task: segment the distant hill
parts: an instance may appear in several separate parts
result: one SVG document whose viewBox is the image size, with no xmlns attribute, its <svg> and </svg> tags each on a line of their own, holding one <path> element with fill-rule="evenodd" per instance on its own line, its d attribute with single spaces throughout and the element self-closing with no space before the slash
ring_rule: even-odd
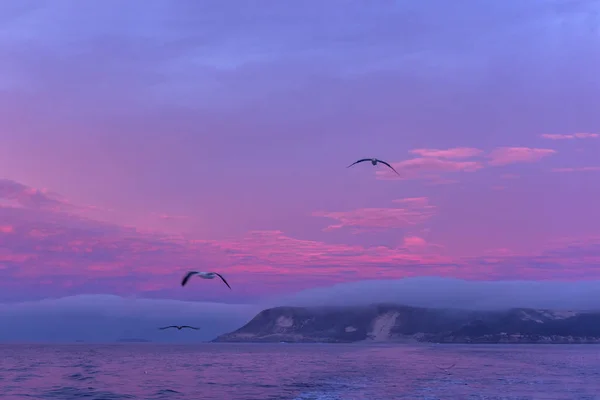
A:
<svg viewBox="0 0 600 400">
<path fill-rule="evenodd" d="M 500 311 L 477 311 L 421 308 L 392 304 L 377 304 L 363 307 L 326 307 L 316 308 L 294 307 L 279 307 L 263 310 L 244 326 L 233 332 L 217 337 L 214 342 L 301 342 L 347 343 L 365 341 L 372 342 L 422 342 L 445 343 L 600 343 L 600 311 L 562 311 L 519 308 Z"/>
</svg>

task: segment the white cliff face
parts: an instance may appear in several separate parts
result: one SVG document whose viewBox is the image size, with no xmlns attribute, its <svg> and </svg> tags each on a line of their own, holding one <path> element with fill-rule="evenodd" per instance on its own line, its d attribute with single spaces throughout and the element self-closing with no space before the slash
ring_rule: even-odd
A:
<svg viewBox="0 0 600 400">
<path fill-rule="evenodd" d="M 533 315 L 534 312 L 528 311 L 523 311 L 525 310 L 521 311 L 521 318 L 524 320 L 529 320 L 534 321 L 537 323 L 544 323 L 544 321 L 540 319 L 537 315 Z"/>
<path fill-rule="evenodd" d="M 521 310 L 521 315 L 523 320 L 530 320 L 534 321 L 538 323 L 544 323 L 543 319 L 548 320 L 559 320 L 574 317 L 580 314 L 580 312 L 572 311 L 560 311 L 538 310 Z"/>
<path fill-rule="evenodd" d="M 368 338 L 373 341 L 388 341 L 391 337 L 391 329 L 395 326 L 396 320 L 399 315 L 399 312 L 390 312 L 381 315 L 377 317 L 373 320 L 372 327 L 371 331 L 367 335 Z"/>
<path fill-rule="evenodd" d="M 357 331 L 358 330 L 354 327 L 352 326 L 348 326 L 345 328 L 345 332 L 349 332 L 348 333 Z"/>
<path fill-rule="evenodd" d="M 283 316 L 279 316 L 281 317 L 278 317 L 275 323 L 275 331 L 280 331 L 278 332 L 284 331 L 289 328 L 293 327 L 294 323 L 294 319 L 290 317 Z"/>
<path fill-rule="evenodd" d="M 556 319 L 565 319 L 577 316 L 578 315 L 582 313 L 575 311 L 547 311 L 543 314 L 549 318 Z"/>
</svg>

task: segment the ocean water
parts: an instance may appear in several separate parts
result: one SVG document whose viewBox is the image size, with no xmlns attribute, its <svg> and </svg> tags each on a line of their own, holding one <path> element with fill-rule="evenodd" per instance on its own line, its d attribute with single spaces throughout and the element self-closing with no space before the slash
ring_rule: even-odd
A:
<svg viewBox="0 0 600 400">
<path fill-rule="evenodd" d="M 0 345 L 0 400 L 60 399 L 113 400 L 119 399 L 268 400 L 313 400 L 459 399 L 600 399 L 600 345 L 414 345 L 224 344 L 173 345 L 141 343 L 135 344 L 87 345 Z M 457 364 L 448 371 L 442 368 Z"/>
</svg>

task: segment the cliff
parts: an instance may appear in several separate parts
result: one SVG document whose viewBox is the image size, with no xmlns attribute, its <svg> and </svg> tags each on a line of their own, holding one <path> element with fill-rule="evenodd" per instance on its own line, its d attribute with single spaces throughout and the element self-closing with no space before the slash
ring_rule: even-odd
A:
<svg viewBox="0 0 600 400">
<path fill-rule="evenodd" d="M 513 309 L 501 311 L 477 311 L 421 308 L 390 304 L 378 304 L 364 307 L 328 308 L 278 307 L 262 311 L 244 326 L 233 332 L 217 337 L 213 342 L 294 342 L 347 343 L 364 341 L 377 342 L 423 342 L 446 343 L 600 343 L 600 312 L 566 311 L 557 311 L 533 309 Z"/>
</svg>

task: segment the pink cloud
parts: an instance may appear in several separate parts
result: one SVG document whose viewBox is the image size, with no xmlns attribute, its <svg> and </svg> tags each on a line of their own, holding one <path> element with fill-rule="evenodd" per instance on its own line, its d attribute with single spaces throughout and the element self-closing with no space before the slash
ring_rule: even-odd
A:
<svg viewBox="0 0 600 400">
<path fill-rule="evenodd" d="M 17 207 L 43 208 L 50 209 L 58 209 L 67 205 L 64 200 L 60 199 L 57 195 L 53 194 L 45 189 L 35 189 L 8 179 L 0 179 L 0 199 L 7 201 L 12 201 Z"/>
<path fill-rule="evenodd" d="M 27 261 L 34 260 L 37 258 L 34 254 L 27 254 L 16 252 L 11 251 L 8 249 L 0 249 L 0 269 L 7 268 L 7 265 L 11 265 L 8 263 L 23 263 Z"/>
<path fill-rule="evenodd" d="M 434 149 L 415 149 L 410 151 L 410 153 L 418 155 L 422 157 L 445 158 L 452 159 L 470 158 L 481 154 L 482 150 L 474 148 L 460 147 L 456 148 L 452 148 L 444 150 Z"/>
<path fill-rule="evenodd" d="M 348 227 L 353 228 L 355 233 L 367 229 L 382 229 L 401 228 L 423 223 L 432 217 L 436 212 L 436 206 L 430 205 L 427 198 L 422 197 L 420 198 L 409 198 L 396 200 L 393 202 L 404 205 L 403 207 L 389 208 L 363 208 L 350 211 L 332 212 L 313 212 L 313 216 L 325 217 L 336 220 L 337 224 L 326 226 L 325 231 Z"/>
<path fill-rule="evenodd" d="M 554 172 L 583 172 L 600 171 L 600 167 L 596 166 L 589 166 L 587 167 L 579 167 L 555 168 L 551 170 Z"/>
<path fill-rule="evenodd" d="M 215 245 L 228 250 L 229 255 L 242 261 L 237 265 L 248 265 L 265 267 L 283 272 L 295 274 L 302 274 L 308 272 L 297 269 L 298 266 L 310 267 L 318 269 L 313 273 L 331 273 L 330 267 L 340 271 L 358 271 L 367 266 L 386 269 L 392 266 L 427 264 L 449 260 L 437 255 L 419 255 L 410 253 L 400 247 L 396 248 L 383 246 L 366 247 L 358 245 L 332 244 L 311 240 L 302 240 L 289 237 L 280 231 L 253 231 L 241 239 L 222 242 L 215 242 Z"/>
<path fill-rule="evenodd" d="M 414 236 L 408 236 L 404 238 L 403 245 L 408 248 L 422 248 L 426 246 L 427 244 L 426 240 L 420 237 Z"/>
<path fill-rule="evenodd" d="M 579 139 L 596 138 L 600 137 L 600 134 L 592 133 L 576 133 L 574 134 L 545 134 L 539 135 L 543 138 L 551 140 L 566 140 Z"/>
<path fill-rule="evenodd" d="M 163 214 L 158 213 L 154 213 L 155 216 L 162 220 L 185 220 L 190 218 L 189 216 L 181 215 L 177 215 L 162 213 Z"/>
<path fill-rule="evenodd" d="M 429 205 L 429 199 L 426 197 L 411 197 L 409 198 L 405 198 L 393 200 L 394 203 L 404 204 L 408 206 L 421 208 L 434 207 Z"/>
<path fill-rule="evenodd" d="M 497 248 L 493 249 L 485 250 L 483 253 L 484 256 L 498 256 L 503 257 L 508 256 L 512 256 L 516 255 L 512 250 L 505 248 Z"/>
<path fill-rule="evenodd" d="M 440 254 L 445 248 L 441 245 L 428 242 L 425 238 L 415 235 L 406 235 L 403 240 L 401 248 L 411 253 L 428 254 Z"/>
<path fill-rule="evenodd" d="M 600 238 L 586 237 L 582 238 L 557 241 L 548 244 L 544 250 L 520 254 L 505 248 L 488 251 L 479 256 L 473 257 L 465 257 L 459 260 L 470 270 L 473 277 L 485 275 L 490 279 L 532 279 L 543 280 L 566 279 L 576 280 L 581 279 L 597 279 L 600 275 Z"/>
<path fill-rule="evenodd" d="M 241 259 L 236 268 L 244 271 L 244 266 L 263 271 L 267 268 L 274 273 L 301 275 L 307 272 L 330 276 L 350 274 L 359 280 L 360 271 L 368 271 L 368 275 L 376 274 L 383 277 L 430 276 L 440 275 L 471 279 L 562 279 L 576 275 L 582 278 L 600 277 L 600 240 L 572 242 L 563 244 L 557 244 L 542 251 L 525 254 L 517 254 L 507 250 L 491 255 L 479 255 L 471 257 L 450 258 L 439 254 L 440 246 L 426 244 L 428 249 L 436 251 L 424 252 L 414 252 L 415 248 L 423 245 L 424 241 L 409 236 L 407 244 L 397 248 L 382 246 L 370 247 L 328 244 L 322 242 L 290 238 L 278 231 L 252 232 L 242 239 L 220 244 L 230 250 L 232 257 Z"/>
<path fill-rule="evenodd" d="M 413 179 L 438 176 L 435 174 L 451 172 L 473 172 L 483 168 L 482 162 L 474 161 L 455 161 L 426 157 L 416 158 L 390 164 L 398 171 L 399 176 L 388 169 L 381 169 L 376 172 L 377 177 L 381 179 Z"/>
<path fill-rule="evenodd" d="M 7 179 L 0 179 L 0 207 L 24 208 L 68 213 L 81 215 L 98 211 L 107 212 L 112 210 L 92 205 L 76 205 L 64 197 L 54 192 L 47 189 L 38 189 Z"/>
<path fill-rule="evenodd" d="M 8 225 L 0 225 L 0 233 L 3 233 L 7 234 L 12 233 L 14 232 L 14 228 L 12 226 Z"/>
<path fill-rule="evenodd" d="M 517 163 L 530 163 L 539 161 L 546 157 L 556 153 L 556 151 L 551 149 L 532 148 L 522 147 L 501 147 L 492 151 L 489 155 L 490 160 L 489 164 L 493 166 L 500 166 Z"/>
<path fill-rule="evenodd" d="M 459 182 L 459 180 L 455 179 L 450 179 L 442 177 L 438 175 L 426 175 L 422 178 L 426 180 L 425 185 L 430 186 L 446 185 L 450 184 L 454 184 Z"/>
</svg>

